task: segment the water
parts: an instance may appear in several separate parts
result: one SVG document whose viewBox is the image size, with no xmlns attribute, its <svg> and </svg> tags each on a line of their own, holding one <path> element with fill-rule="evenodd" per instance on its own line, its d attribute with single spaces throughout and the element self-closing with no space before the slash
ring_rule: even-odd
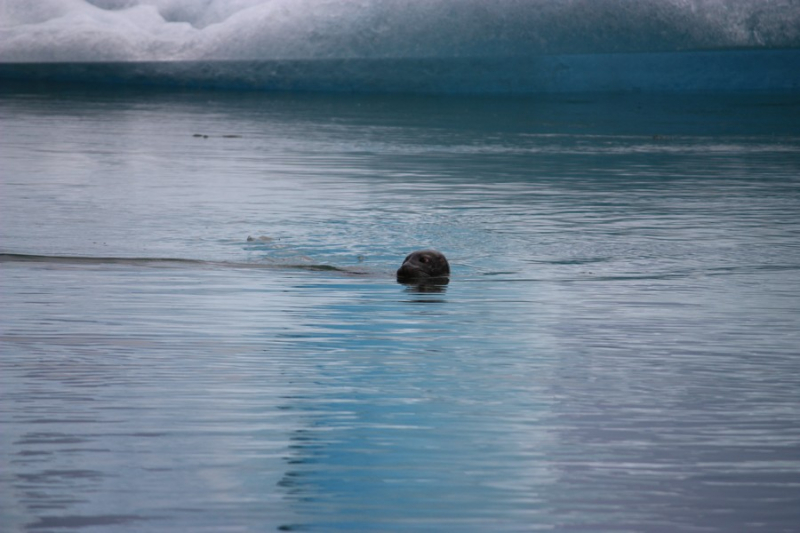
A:
<svg viewBox="0 0 800 533">
<path fill-rule="evenodd" d="M 795 531 L 800 523 L 800 171 L 800 107 L 795 96 L 480 98 L 176 92 L 6 85 L 0 96 L 2 179 L 0 214 L 2 357 L 0 361 L 0 511 L 4 531 L 536 531 Z M 435 245 L 449 257 L 454 277 L 442 292 L 421 292 L 395 283 L 393 273 L 406 252 Z"/>
</svg>

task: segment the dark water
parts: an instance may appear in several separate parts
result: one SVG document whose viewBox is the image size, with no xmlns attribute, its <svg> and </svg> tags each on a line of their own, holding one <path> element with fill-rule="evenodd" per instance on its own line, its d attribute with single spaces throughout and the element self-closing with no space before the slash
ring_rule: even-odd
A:
<svg viewBox="0 0 800 533">
<path fill-rule="evenodd" d="M 800 89 L 800 34 L 797 45 L 784 49 L 719 49 L 685 52 L 631 52 L 506 56 L 351 58 L 215 61 L 168 61 L 132 62 L 128 61 L 0 62 L 0 80 L 30 80 L 120 85 L 137 84 L 154 86 L 272 91 L 446 94 L 472 95 L 479 94 L 507 95 L 592 93 L 597 92 L 739 93 L 746 92 L 797 93 Z"/>
<path fill-rule="evenodd" d="M 623 531 L 796 531 L 800 523 L 800 103 L 795 96 L 492 98 L 271 95 L 6 87 L 0 95 L 0 244 L 2 348 L 0 363 L 0 501 L 3 531 Z M 453 279 L 442 292 L 421 292 L 396 284 L 391 274 L 406 252 L 433 245 L 450 257 Z"/>
</svg>

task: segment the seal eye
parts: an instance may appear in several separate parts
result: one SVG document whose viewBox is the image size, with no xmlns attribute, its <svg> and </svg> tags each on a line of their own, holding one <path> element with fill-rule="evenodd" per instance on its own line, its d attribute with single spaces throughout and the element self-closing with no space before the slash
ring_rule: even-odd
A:
<svg viewBox="0 0 800 533">
<path fill-rule="evenodd" d="M 426 264 L 430 262 L 430 260 L 428 257 L 424 256 L 419 259 L 419 260 L 421 263 Z"/>
</svg>

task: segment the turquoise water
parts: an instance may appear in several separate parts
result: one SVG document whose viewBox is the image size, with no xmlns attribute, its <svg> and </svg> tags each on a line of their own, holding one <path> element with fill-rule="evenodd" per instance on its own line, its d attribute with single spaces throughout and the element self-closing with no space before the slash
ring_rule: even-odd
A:
<svg viewBox="0 0 800 533">
<path fill-rule="evenodd" d="M 90 89 L 6 84 L 0 95 L 0 282 L 2 337 L 0 368 L 0 510 L 4 531 L 671 531 L 794 531 L 800 522 L 800 101 L 793 95 L 684 96 L 460 97 L 346 96 Z M 452 282 L 441 292 L 420 292 L 396 283 L 392 274 L 409 250 L 438 247 L 452 262 Z"/>
<path fill-rule="evenodd" d="M 474 95 L 478 94 L 511 95 L 586 93 L 605 92 L 689 93 L 800 92 L 800 47 L 799 43 L 790 49 L 736 49 L 668 52 L 598 53 L 496 57 L 437 57 L 293 59 L 223 61 L 77 62 L 0 62 L 0 80 L 35 80 L 120 85 L 134 84 L 177 87 L 272 91 L 449 94 Z"/>
</svg>

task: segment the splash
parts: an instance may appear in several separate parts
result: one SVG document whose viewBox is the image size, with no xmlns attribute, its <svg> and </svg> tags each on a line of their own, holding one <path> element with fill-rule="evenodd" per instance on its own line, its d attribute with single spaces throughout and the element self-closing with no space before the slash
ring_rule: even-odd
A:
<svg viewBox="0 0 800 533">
<path fill-rule="evenodd" d="M 501 0 L 490 2 L 483 0 L 36 0 L 2 0 L 0 7 L 0 62 L 25 62 L 268 60 L 375 58 L 444 58 L 529 56 L 535 54 L 571 54 L 800 47 L 800 3 L 790 0 L 743 0 L 728 2 L 721 0 Z"/>
</svg>

